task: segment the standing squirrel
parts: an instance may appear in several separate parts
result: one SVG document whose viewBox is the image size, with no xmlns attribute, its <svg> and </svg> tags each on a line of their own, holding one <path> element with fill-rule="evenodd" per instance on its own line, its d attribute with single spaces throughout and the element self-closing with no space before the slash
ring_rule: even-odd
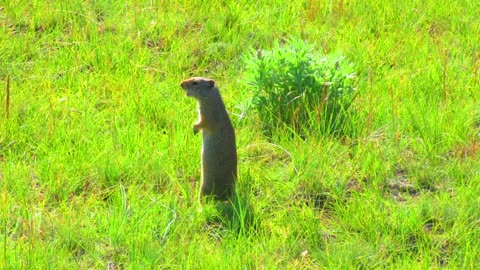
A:
<svg viewBox="0 0 480 270">
<path fill-rule="evenodd" d="M 217 199 L 222 200 L 226 200 L 232 197 L 237 176 L 237 158 L 235 136 L 234 130 L 218 88 L 215 85 L 215 81 L 210 79 L 199 77 L 194 77 L 181 82 L 180 86 L 186 91 L 186 95 L 195 98 L 198 102 L 199 119 L 193 126 L 194 135 L 201 130 L 203 139 L 202 148 L 202 168 L 201 172 L 202 180 L 200 193 L 201 197 L 208 195 L 212 195 Z"/>
</svg>

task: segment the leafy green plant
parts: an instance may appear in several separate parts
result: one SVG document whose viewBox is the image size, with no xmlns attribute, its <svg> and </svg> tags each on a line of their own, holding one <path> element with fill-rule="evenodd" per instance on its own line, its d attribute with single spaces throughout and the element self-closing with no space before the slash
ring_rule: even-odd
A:
<svg viewBox="0 0 480 270">
<path fill-rule="evenodd" d="M 352 127 L 348 114 L 350 106 L 354 98 L 354 76 L 352 65 L 346 62 L 344 57 L 336 54 L 330 55 L 324 55 L 315 51 L 313 45 L 299 39 L 294 38 L 286 40 L 286 45 L 282 46 L 277 41 L 273 49 L 268 51 L 253 51 L 243 57 L 246 64 L 246 71 L 245 75 L 247 84 L 255 90 L 251 105 L 257 110 L 265 132 L 270 135 L 274 129 L 285 127 L 302 136 L 315 132 L 324 135 L 341 135 L 351 133 Z"/>
</svg>

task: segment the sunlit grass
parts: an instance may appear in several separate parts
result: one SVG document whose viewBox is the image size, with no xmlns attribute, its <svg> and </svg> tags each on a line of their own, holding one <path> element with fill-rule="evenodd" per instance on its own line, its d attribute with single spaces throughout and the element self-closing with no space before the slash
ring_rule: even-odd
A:
<svg viewBox="0 0 480 270">
<path fill-rule="evenodd" d="M 310 268 L 475 269 L 479 268 L 480 158 L 479 55 L 480 33 L 479 6 L 470 1 L 359 2 L 353 1 L 277 1 L 209 3 L 202 1 L 147 1 L 143 3 L 116 1 L 0 1 L 0 269 L 32 268 L 72 269 L 101 268 L 169 268 L 222 269 L 269 268 L 306 269 Z M 263 136 L 258 114 L 245 108 L 253 93 L 245 88 L 242 55 L 253 50 L 271 50 L 275 43 L 291 37 L 303 38 L 324 54 L 340 52 L 354 65 L 358 80 L 357 94 L 352 106 L 356 113 L 355 136 L 294 138 L 279 132 L 270 138 Z M 190 126 L 197 119 L 195 105 L 182 93 L 178 82 L 191 75 L 211 77 L 217 81 L 236 129 L 239 160 L 238 198 L 230 205 L 198 202 L 201 136 L 194 136 Z M 6 79 L 8 75 L 10 95 L 8 109 L 6 103 Z"/>
</svg>

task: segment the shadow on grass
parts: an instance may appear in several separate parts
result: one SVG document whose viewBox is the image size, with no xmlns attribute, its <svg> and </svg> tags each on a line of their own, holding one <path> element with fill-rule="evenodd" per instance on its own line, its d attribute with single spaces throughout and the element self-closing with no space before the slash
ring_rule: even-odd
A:
<svg viewBox="0 0 480 270">
<path fill-rule="evenodd" d="M 259 226 L 259 220 L 255 216 L 248 196 L 243 196 L 238 192 L 236 192 L 232 199 L 228 201 L 216 201 L 211 199 L 207 199 L 202 208 L 202 211 L 206 218 L 207 226 L 211 229 L 215 228 L 233 233 L 239 236 L 249 236 L 256 233 Z"/>
</svg>

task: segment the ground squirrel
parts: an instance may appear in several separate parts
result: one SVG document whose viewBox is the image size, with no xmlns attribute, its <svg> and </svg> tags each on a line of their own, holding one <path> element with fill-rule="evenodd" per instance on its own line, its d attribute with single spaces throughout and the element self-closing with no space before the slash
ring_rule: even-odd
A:
<svg viewBox="0 0 480 270">
<path fill-rule="evenodd" d="M 237 175 L 237 158 L 235 136 L 234 130 L 219 91 L 215 85 L 215 81 L 210 79 L 198 77 L 194 77 L 181 82 L 181 87 L 186 91 L 186 95 L 195 98 L 198 102 L 199 120 L 194 124 L 193 128 L 194 134 L 198 133 L 201 129 L 203 138 L 202 149 L 202 171 L 201 169 L 202 180 L 200 193 L 201 197 L 208 195 L 212 195 L 217 199 L 224 200 L 229 199 L 233 195 L 235 182 Z"/>
</svg>

